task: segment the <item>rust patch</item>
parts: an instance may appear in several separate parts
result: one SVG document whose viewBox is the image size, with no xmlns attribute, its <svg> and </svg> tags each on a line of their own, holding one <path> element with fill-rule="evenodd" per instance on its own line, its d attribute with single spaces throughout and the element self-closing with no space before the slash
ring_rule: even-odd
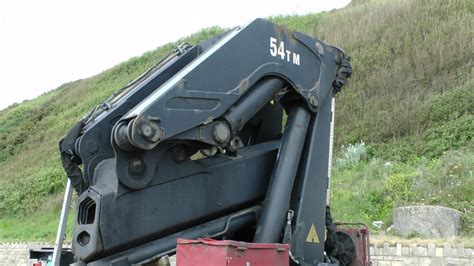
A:
<svg viewBox="0 0 474 266">
<path fill-rule="evenodd" d="M 242 79 L 239 83 L 236 89 L 237 89 L 237 92 L 241 95 L 245 93 L 249 88 L 249 82 L 248 78 L 244 78 L 246 79 Z"/>
</svg>

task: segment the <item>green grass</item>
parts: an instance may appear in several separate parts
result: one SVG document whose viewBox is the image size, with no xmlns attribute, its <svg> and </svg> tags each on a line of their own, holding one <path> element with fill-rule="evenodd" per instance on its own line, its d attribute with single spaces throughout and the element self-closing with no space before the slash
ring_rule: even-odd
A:
<svg viewBox="0 0 474 266">
<path fill-rule="evenodd" d="M 34 215 L 16 215 L 8 217 L 0 218 L 0 232 L 3 232 L 0 236 L 0 242 L 15 242 L 32 241 L 54 243 L 56 236 L 56 232 L 59 221 L 59 212 L 53 212 L 50 211 L 46 212 L 35 213 Z M 67 236 L 66 242 L 71 242 L 70 236 L 72 235 L 73 225 L 74 213 L 71 213 L 68 218 L 66 234 Z"/>
<path fill-rule="evenodd" d="M 332 186 L 331 201 L 334 215 L 337 220 L 354 222 L 361 221 L 369 224 L 373 221 L 381 220 L 385 224 L 384 229 L 391 225 L 392 209 L 396 207 L 410 205 L 440 205 L 457 209 L 462 212 L 463 226 L 462 235 L 467 236 L 474 236 L 474 147 L 470 146 L 457 150 L 449 151 L 437 158 L 422 157 L 409 162 L 389 161 L 374 157 L 363 156 L 361 160 L 351 164 L 336 164 L 333 174 L 331 186 Z"/>
<path fill-rule="evenodd" d="M 474 195 L 472 188 L 474 116 L 474 84 L 472 70 L 474 54 L 472 47 L 473 40 L 474 2 L 466 0 L 449 1 L 439 0 L 356 0 L 344 9 L 302 16 L 282 16 L 269 18 L 274 22 L 319 38 L 342 48 L 351 55 L 354 72 L 349 84 L 337 97 L 335 158 L 345 155 L 341 146 L 365 141 L 367 148 L 365 157 L 356 165 L 335 168 L 332 188 L 334 211 L 338 219 L 370 221 L 379 219 L 390 222 L 391 207 L 405 204 L 438 204 L 456 208 L 464 213 L 465 227 L 464 234 L 472 234 L 472 202 Z M 165 45 L 113 67 L 95 76 L 67 83 L 35 99 L 11 106 L 0 112 L 0 241 L 53 239 L 63 190 L 66 180 L 59 160 L 58 141 L 76 121 L 116 90 L 131 81 L 162 58 L 174 47 L 183 42 L 195 43 L 221 33 L 225 30 L 214 27 Z M 384 168 L 387 161 L 391 162 L 391 169 Z"/>
<path fill-rule="evenodd" d="M 34 213 L 24 214 L 26 213 L 20 213 L 13 215 L 0 218 L 0 242 L 12 242 L 33 241 L 54 243 L 56 236 L 56 232 L 59 222 L 61 201 L 63 196 L 63 192 L 54 196 L 48 198 L 49 208 L 45 206 L 43 209 Z M 66 229 L 66 236 L 68 237 L 65 241 L 70 243 L 73 229 L 75 214 L 75 209 L 74 204 L 72 204 L 68 217 Z"/>
</svg>

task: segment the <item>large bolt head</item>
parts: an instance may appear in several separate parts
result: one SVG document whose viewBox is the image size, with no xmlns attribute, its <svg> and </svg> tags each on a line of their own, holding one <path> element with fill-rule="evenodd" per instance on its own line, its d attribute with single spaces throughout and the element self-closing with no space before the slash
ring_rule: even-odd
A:
<svg viewBox="0 0 474 266">
<path fill-rule="evenodd" d="M 219 143 L 223 143 L 227 142 L 230 138 L 230 131 L 227 125 L 223 123 L 218 123 L 214 126 L 213 131 L 213 136 L 215 141 Z"/>
<path fill-rule="evenodd" d="M 130 172 L 136 175 L 140 175 L 144 174 L 146 170 L 146 166 L 144 162 L 140 159 L 136 158 L 134 158 L 130 160 L 129 164 L 129 168 Z"/>
<path fill-rule="evenodd" d="M 155 130 L 151 125 L 147 123 L 143 123 L 140 128 L 141 133 L 146 137 L 149 138 L 153 137 L 154 133 L 155 135 Z"/>
</svg>

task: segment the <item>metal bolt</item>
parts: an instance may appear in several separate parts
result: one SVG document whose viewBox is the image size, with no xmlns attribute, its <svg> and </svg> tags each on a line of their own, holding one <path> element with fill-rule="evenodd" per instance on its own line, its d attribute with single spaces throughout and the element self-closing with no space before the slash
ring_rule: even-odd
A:
<svg viewBox="0 0 474 266">
<path fill-rule="evenodd" d="M 141 132 L 145 137 L 150 138 L 155 134 L 155 130 L 154 129 L 151 125 L 147 123 L 143 123 L 140 128 Z"/>
<path fill-rule="evenodd" d="M 201 149 L 200 151 L 204 156 L 209 157 L 215 156 L 217 153 L 217 148 L 214 146 L 210 147 L 212 148 L 205 149 Z"/>
<path fill-rule="evenodd" d="M 316 107 L 318 105 L 318 101 L 317 101 L 316 97 L 315 97 L 312 95 L 311 94 L 308 98 L 309 102 L 309 104 L 313 106 L 314 107 Z"/>
<path fill-rule="evenodd" d="M 145 172 L 146 168 L 146 166 L 142 160 L 137 158 L 134 158 L 130 160 L 129 165 L 130 172 L 137 175 L 141 175 Z"/>
<path fill-rule="evenodd" d="M 220 143 L 224 143 L 228 141 L 230 137 L 230 131 L 227 125 L 223 123 L 218 123 L 214 126 L 213 131 L 213 135 L 216 142 Z"/>
</svg>

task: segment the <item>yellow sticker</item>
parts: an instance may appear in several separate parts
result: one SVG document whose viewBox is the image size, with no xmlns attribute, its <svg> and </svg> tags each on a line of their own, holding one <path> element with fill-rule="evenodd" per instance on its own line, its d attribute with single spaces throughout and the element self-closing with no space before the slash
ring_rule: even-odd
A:
<svg viewBox="0 0 474 266">
<path fill-rule="evenodd" d="M 311 243 L 320 243 L 319 236 L 318 238 L 317 232 L 315 228 L 314 224 L 311 224 L 311 226 L 306 239 L 306 242 Z"/>
</svg>

